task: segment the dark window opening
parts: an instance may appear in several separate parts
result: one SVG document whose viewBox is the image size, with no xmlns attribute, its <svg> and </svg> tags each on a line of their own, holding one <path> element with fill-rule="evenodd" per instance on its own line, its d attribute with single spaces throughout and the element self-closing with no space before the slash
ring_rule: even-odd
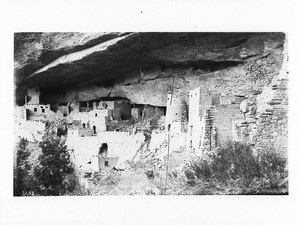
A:
<svg viewBox="0 0 300 225">
<path fill-rule="evenodd" d="M 97 117 L 97 113 L 95 113 L 95 117 Z"/>
<path fill-rule="evenodd" d="M 163 115 L 166 116 L 166 107 L 163 107 Z"/>
<path fill-rule="evenodd" d="M 139 113 L 142 118 L 142 111 L 139 112 L 141 113 Z"/>
<path fill-rule="evenodd" d="M 86 126 L 85 123 L 82 124 L 83 128 L 87 127 Z"/>
<path fill-rule="evenodd" d="M 107 152 L 108 148 L 108 147 L 107 143 L 102 143 L 99 149 L 99 154 L 103 154 L 103 153 Z"/>
<path fill-rule="evenodd" d="M 37 108 L 34 108 L 34 112 L 37 112 Z"/>
<path fill-rule="evenodd" d="M 108 161 L 105 161 L 105 166 L 109 166 Z"/>
<path fill-rule="evenodd" d="M 42 113 L 45 113 L 45 109 L 42 109 Z"/>
<path fill-rule="evenodd" d="M 168 132 L 169 132 L 171 128 L 171 124 L 168 124 Z"/>
<path fill-rule="evenodd" d="M 86 102 L 79 102 L 80 107 L 87 107 L 88 105 L 88 103 Z"/>
<path fill-rule="evenodd" d="M 95 135 L 96 133 L 96 126 L 93 126 L 93 129 Z"/>
</svg>

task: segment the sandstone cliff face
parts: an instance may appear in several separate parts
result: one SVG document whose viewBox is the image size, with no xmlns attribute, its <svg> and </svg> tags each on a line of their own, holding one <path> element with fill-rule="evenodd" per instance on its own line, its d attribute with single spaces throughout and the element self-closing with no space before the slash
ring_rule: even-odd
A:
<svg viewBox="0 0 300 225">
<path fill-rule="evenodd" d="M 282 46 L 275 48 L 269 48 L 265 46 L 261 54 L 248 58 L 234 66 L 211 72 L 205 71 L 191 67 L 182 67 L 170 66 L 162 71 L 160 68 L 152 68 L 148 70 L 144 70 L 142 78 L 138 73 L 136 77 L 130 78 L 117 83 L 111 87 L 101 87 L 94 85 L 78 88 L 71 89 L 63 94 L 53 94 L 46 97 L 47 102 L 53 103 L 57 102 L 68 102 L 73 100 L 75 95 L 78 94 L 79 99 L 83 101 L 109 96 L 112 97 L 125 97 L 129 99 L 134 103 L 141 104 L 148 104 L 158 106 L 166 106 L 167 91 L 173 86 L 175 95 L 180 95 L 183 99 L 188 100 L 187 96 L 189 91 L 199 86 L 205 86 L 211 94 L 220 94 L 230 96 L 234 98 L 235 95 L 246 95 L 252 93 L 261 93 L 264 87 L 272 82 L 273 77 L 279 75 L 283 59 Z"/>
<path fill-rule="evenodd" d="M 245 91 L 254 87 L 259 89 L 269 81 L 270 77 L 278 73 L 282 62 L 282 48 L 285 36 L 281 33 L 133 33 L 129 34 L 115 33 L 88 33 L 84 34 L 78 33 L 43 33 L 39 34 L 16 34 L 15 61 L 16 99 L 21 105 L 27 87 L 38 86 L 42 89 L 42 100 L 47 103 L 55 103 L 71 101 L 78 91 L 79 100 L 89 100 L 107 96 L 126 97 L 135 103 L 162 106 L 166 104 L 166 92 L 173 84 L 177 94 L 185 98 L 189 90 L 202 84 L 208 85 L 212 91 L 221 92 L 228 94 Z"/>
</svg>

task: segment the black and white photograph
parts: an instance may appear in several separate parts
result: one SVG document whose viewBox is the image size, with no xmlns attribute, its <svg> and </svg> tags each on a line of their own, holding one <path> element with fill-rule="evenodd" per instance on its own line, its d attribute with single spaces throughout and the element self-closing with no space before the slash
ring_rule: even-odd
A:
<svg viewBox="0 0 300 225">
<path fill-rule="evenodd" d="M 232 32 L 198 32 L 192 33 L 168 32 L 90 33 L 14 33 L 15 111 L 15 135 L 14 196 L 72 195 L 288 195 L 288 126 L 288 36 L 281 32 L 254 33 Z"/>
<path fill-rule="evenodd" d="M 0 137 L 1 141 L 0 170 L 0 225 L 100 224 L 105 225 L 242 225 L 298 225 L 300 220 L 300 117 L 300 75 L 299 39 L 300 2 L 295 0 L 284 1 L 192 0 L 113 1 L 93 0 L 82 1 L 76 0 L 0 0 L 0 7 L 0 105 Z"/>
</svg>

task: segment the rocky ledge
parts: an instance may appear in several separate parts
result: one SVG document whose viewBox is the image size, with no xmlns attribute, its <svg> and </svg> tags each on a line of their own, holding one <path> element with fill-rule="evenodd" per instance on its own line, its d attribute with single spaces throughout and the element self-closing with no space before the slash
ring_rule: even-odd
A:
<svg viewBox="0 0 300 225">
<path fill-rule="evenodd" d="M 20 105 L 24 103 L 25 90 L 29 87 L 39 86 L 43 94 L 40 99 L 45 103 L 57 103 L 73 101 L 75 95 L 82 101 L 97 99 L 103 97 L 125 97 L 138 104 L 147 104 L 159 106 L 166 106 L 166 94 L 171 85 L 181 95 L 185 98 L 187 93 L 191 88 L 201 85 L 207 79 L 221 77 L 225 83 L 233 76 L 238 82 L 238 78 L 264 79 L 279 73 L 283 59 L 282 53 L 285 36 L 283 33 L 15 33 L 15 83 L 16 103 Z M 259 92 L 262 85 L 257 82 L 256 88 Z M 220 92 L 231 92 L 225 88 L 221 88 Z M 218 80 L 221 87 L 223 82 Z M 235 92 L 239 92 L 237 86 Z"/>
</svg>

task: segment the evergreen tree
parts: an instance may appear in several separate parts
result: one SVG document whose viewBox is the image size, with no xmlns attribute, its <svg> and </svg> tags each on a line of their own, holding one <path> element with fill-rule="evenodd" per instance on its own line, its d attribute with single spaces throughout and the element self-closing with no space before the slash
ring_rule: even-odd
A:
<svg viewBox="0 0 300 225">
<path fill-rule="evenodd" d="M 22 196 L 23 192 L 25 191 L 29 191 L 28 183 L 28 179 L 30 167 L 28 160 L 29 155 L 30 157 L 30 153 L 27 148 L 28 145 L 28 141 L 26 139 L 22 138 L 19 142 L 17 147 L 16 164 L 16 174 L 14 186 L 14 196 Z"/>
<path fill-rule="evenodd" d="M 41 150 L 42 148 L 42 153 L 39 158 L 40 165 L 35 168 L 34 171 L 35 176 L 39 184 L 39 190 L 40 194 L 45 195 L 59 195 L 64 194 L 67 188 L 64 182 L 66 175 L 70 174 L 74 172 L 74 168 L 72 166 L 70 162 L 70 155 L 65 144 L 65 141 L 58 137 L 53 136 L 49 136 L 40 143 Z"/>
</svg>

